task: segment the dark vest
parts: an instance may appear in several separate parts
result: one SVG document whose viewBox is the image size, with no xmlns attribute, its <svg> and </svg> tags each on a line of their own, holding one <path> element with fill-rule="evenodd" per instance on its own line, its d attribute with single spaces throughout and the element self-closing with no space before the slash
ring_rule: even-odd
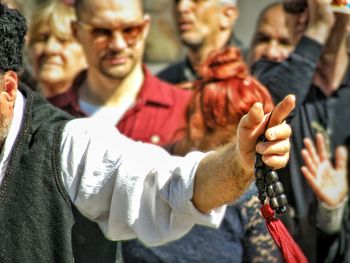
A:
<svg viewBox="0 0 350 263">
<path fill-rule="evenodd" d="M 96 224 L 84 218 L 72 205 L 61 179 L 60 146 L 62 130 L 67 121 L 71 119 L 69 115 L 48 104 L 41 96 L 30 91 L 26 87 L 21 87 L 21 91 L 27 99 L 25 113 L 20 132 L 15 144 L 12 154 L 0 191 L 0 262 L 5 263 L 23 262 L 36 263 L 45 262 L 72 263 L 74 254 L 74 262 L 89 262 L 93 263 L 106 262 L 114 262 L 116 258 L 117 242 L 113 242 L 113 248 L 103 236 L 101 231 Z"/>
</svg>

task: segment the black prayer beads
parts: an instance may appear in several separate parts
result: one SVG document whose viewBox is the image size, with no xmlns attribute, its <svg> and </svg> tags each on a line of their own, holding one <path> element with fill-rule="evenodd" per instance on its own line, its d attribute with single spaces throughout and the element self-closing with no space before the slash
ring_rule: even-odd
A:
<svg viewBox="0 0 350 263">
<path fill-rule="evenodd" d="M 269 167 L 265 165 L 260 154 L 256 154 L 254 169 L 256 180 L 256 186 L 258 190 L 258 198 L 263 206 L 268 196 L 270 207 L 278 214 L 283 214 L 286 210 L 287 203 L 287 198 L 284 192 L 283 186 L 279 180 L 277 172 L 273 170 Z M 261 141 L 265 141 L 264 135 L 260 139 Z"/>
</svg>

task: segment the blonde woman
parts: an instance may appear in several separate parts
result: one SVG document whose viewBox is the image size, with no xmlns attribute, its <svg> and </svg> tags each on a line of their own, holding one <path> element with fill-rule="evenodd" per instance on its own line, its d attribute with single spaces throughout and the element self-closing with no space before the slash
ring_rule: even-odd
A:
<svg viewBox="0 0 350 263">
<path fill-rule="evenodd" d="M 64 92 L 70 87 L 77 73 L 86 67 L 86 61 L 80 44 L 74 39 L 71 27 L 71 23 L 75 18 L 74 8 L 59 1 L 54 1 L 38 8 L 32 15 L 31 21 L 28 33 L 27 49 L 34 76 L 38 83 L 38 90 L 46 97 L 51 97 Z"/>
</svg>

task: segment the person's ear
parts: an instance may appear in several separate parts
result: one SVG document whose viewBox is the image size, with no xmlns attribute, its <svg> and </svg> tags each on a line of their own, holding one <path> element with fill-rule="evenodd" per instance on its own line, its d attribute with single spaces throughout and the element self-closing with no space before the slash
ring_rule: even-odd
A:
<svg viewBox="0 0 350 263">
<path fill-rule="evenodd" d="M 220 25 L 222 29 L 231 29 L 234 25 L 237 19 L 239 14 L 237 8 L 234 6 L 229 5 L 222 8 L 222 13 L 220 21 Z"/>
<path fill-rule="evenodd" d="M 150 28 L 151 24 L 151 17 L 147 14 L 144 15 L 144 20 L 145 24 L 143 32 L 143 39 L 146 39 L 149 33 Z"/>
<path fill-rule="evenodd" d="M 14 71 L 10 70 L 3 75 L 2 80 L 1 82 L 3 87 L 2 86 L 3 91 L 1 93 L 2 99 L 5 99 L 7 103 L 11 104 L 15 104 L 14 103 L 16 99 L 18 86 L 18 79 L 17 75 Z"/>
</svg>

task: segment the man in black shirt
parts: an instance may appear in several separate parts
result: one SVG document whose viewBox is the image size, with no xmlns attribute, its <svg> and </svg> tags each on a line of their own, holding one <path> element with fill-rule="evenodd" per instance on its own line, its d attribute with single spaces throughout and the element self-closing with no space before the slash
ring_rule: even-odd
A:
<svg viewBox="0 0 350 263">
<path fill-rule="evenodd" d="M 307 137 L 314 139 L 317 132 L 323 133 L 328 139 L 330 153 L 334 152 L 335 147 L 348 143 L 350 134 L 350 123 L 349 119 L 350 107 L 350 84 L 348 64 L 349 60 L 346 50 L 346 42 L 348 18 L 345 14 L 334 14 L 329 1 L 308 0 L 306 10 L 288 10 L 287 21 L 293 40 L 296 45 L 295 50 L 285 62 L 279 63 L 263 60 L 256 63 L 253 67 L 254 73 L 263 84 L 267 86 L 276 102 L 280 101 L 285 94 L 295 93 L 297 100 L 297 106 L 289 120 L 293 129 L 292 148 L 289 166 L 281 171 L 281 180 L 288 195 L 290 206 L 284 219 L 289 229 L 303 249 L 310 262 L 340 262 L 346 258 L 346 244 L 342 243 L 346 238 L 345 228 L 342 229 L 341 233 L 327 234 L 318 229 L 315 219 L 317 202 L 313 192 L 305 180 L 300 170 L 303 163 L 300 152 L 303 147 L 303 139 Z M 346 197 L 338 206 L 346 206 Z M 337 211 L 337 207 L 330 207 L 330 213 Z"/>
</svg>

